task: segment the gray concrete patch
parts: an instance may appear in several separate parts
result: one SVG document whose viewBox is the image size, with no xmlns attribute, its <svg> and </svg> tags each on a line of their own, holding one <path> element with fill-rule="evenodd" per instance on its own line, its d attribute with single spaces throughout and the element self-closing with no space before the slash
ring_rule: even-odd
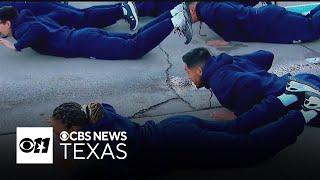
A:
<svg viewBox="0 0 320 180">
<path fill-rule="evenodd" d="M 207 89 L 196 89 L 188 80 L 183 68 L 182 55 L 195 47 L 203 46 L 209 48 L 214 54 L 227 53 L 234 55 L 249 53 L 260 49 L 270 51 L 275 54 L 274 64 L 270 71 L 280 75 L 290 72 L 294 74 L 304 72 L 319 74 L 320 64 L 310 64 L 304 59 L 320 56 L 319 41 L 308 43 L 289 45 L 258 43 L 231 42 L 231 46 L 220 48 L 215 48 L 206 45 L 206 41 L 220 38 L 203 23 L 200 36 L 199 31 L 199 23 L 193 25 L 194 37 L 189 46 L 184 45 L 184 39 L 173 33 L 157 47 L 140 60 L 104 61 L 81 58 L 69 59 L 40 55 L 29 49 L 24 50 L 20 53 L 14 53 L 0 46 L 0 58 L 2 63 L 0 67 L 0 146 L 10 153 L 2 154 L 0 163 L 9 160 L 15 160 L 15 135 L 1 135 L 1 134 L 14 133 L 17 126 L 47 126 L 47 120 L 55 107 L 63 102 L 74 101 L 85 103 L 92 101 L 111 103 L 121 115 L 135 118 L 134 122 L 143 123 L 148 120 L 160 121 L 166 118 L 176 115 L 191 115 L 206 119 L 211 119 L 212 112 L 220 105 L 214 95 L 209 103 L 210 93 Z M 299 139 L 297 143 L 280 153 L 273 159 L 258 166 L 246 169 L 217 170 L 203 171 L 196 170 L 192 172 L 179 171 L 161 179 L 176 179 L 181 176 L 190 178 L 209 177 L 220 179 L 230 179 L 236 176 L 245 178 L 258 177 L 255 179 L 286 179 L 305 174 L 306 179 L 314 179 L 318 176 L 317 166 L 312 163 L 320 161 L 319 155 L 320 145 L 318 140 L 319 134 L 316 128 L 307 128 Z M 105 28 L 109 31 L 129 32 L 127 24 L 121 19 L 118 24 Z M 106 4 L 111 2 L 71 2 L 70 4 L 80 7 L 87 7 L 93 5 Z M 282 6 L 298 4 L 302 2 L 280 2 Z M 141 27 L 152 19 L 150 18 L 141 18 Z M 303 172 L 299 171 L 303 167 Z"/>
<path fill-rule="evenodd" d="M 169 113 L 177 113 L 192 110 L 209 108 L 211 103 L 212 108 L 221 106 L 214 95 L 209 102 L 210 92 L 205 89 L 196 89 L 188 80 L 183 68 L 182 55 L 195 47 L 203 46 L 209 48 L 214 54 L 227 53 L 232 55 L 249 53 L 262 49 L 271 51 L 276 55 L 271 71 L 281 75 L 286 73 L 311 72 L 319 74 L 319 65 L 311 65 L 303 59 L 320 56 L 317 50 L 319 42 L 291 45 L 255 43 L 231 42 L 231 46 L 219 49 L 205 45 L 207 40 L 220 38 L 204 24 L 199 34 L 199 23 L 193 24 L 194 38 L 188 46 L 184 45 L 184 39 L 173 33 L 157 47 L 141 59 L 137 60 L 108 61 L 80 58 L 69 59 L 39 55 L 29 48 L 20 53 L 12 53 L 10 50 L 0 47 L 0 58 L 3 64 L 0 68 L 0 114 L 0 133 L 14 132 L 15 126 L 44 126 L 54 107 L 63 102 L 72 101 L 83 103 L 91 101 L 100 101 L 112 104 L 121 115 L 132 117 L 138 113 L 140 117 L 158 116 L 164 114 L 170 109 Z M 105 29 L 109 31 L 129 32 L 128 26 L 123 19 L 116 24 Z M 72 2 L 69 4 L 83 8 L 93 5 L 113 3 L 114 2 Z M 141 18 L 141 27 L 152 19 L 150 18 Z M 177 108 L 166 108 L 173 106 Z"/>
</svg>

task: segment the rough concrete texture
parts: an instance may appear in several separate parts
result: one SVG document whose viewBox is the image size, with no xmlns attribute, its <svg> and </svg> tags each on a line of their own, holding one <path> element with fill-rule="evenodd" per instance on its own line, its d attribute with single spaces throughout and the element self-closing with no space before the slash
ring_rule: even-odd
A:
<svg viewBox="0 0 320 180">
<path fill-rule="evenodd" d="M 290 45 L 255 43 L 231 42 L 231 46 L 220 48 L 214 48 L 206 45 L 207 40 L 220 38 L 204 24 L 199 36 L 199 24 L 193 24 L 194 36 L 189 46 L 184 45 L 184 39 L 173 33 L 157 47 L 141 59 L 137 60 L 105 61 L 81 58 L 68 59 L 39 55 L 29 48 L 20 53 L 14 53 L 0 46 L 0 57 L 2 64 L 0 68 L 0 132 L 3 136 L 0 139 L 1 144 L 14 143 L 4 139 L 15 139 L 10 135 L 5 136 L 5 134 L 14 134 L 16 126 L 47 126 L 47 120 L 55 107 L 63 102 L 72 101 L 83 103 L 94 101 L 106 102 L 112 104 L 119 113 L 125 116 L 136 118 L 136 121 L 142 123 L 146 120 L 151 119 L 160 120 L 171 115 L 182 114 L 189 114 L 208 119 L 214 109 L 210 110 L 210 92 L 205 89 L 196 89 L 187 79 L 183 67 L 181 56 L 188 51 L 196 47 L 203 46 L 208 47 L 213 53 L 217 54 L 225 52 L 234 55 L 248 53 L 261 49 L 272 51 L 275 55 L 274 63 L 271 71 L 281 75 L 289 72 L 293 73 L 308 72 L 319 74 L 320 65 L 307 63 L 305 58 L 320 57 L 320 40 L 309 43 Z M 311 170 L 315 170 L 310 161 L 320 162 L 319 152 L 320 145 L 316 140 L 320 135 L 316 128 L 308 128 L 296 144 L 280 154 L 271 161 L 252 169 L 236 170 L 231 172 L 247 177 L 254 171 L 257 175 L 262 173 L 268 177 L 273 178 L 262 171 L 266 168 L 275 168 L 284 174 L 280 177 L 292 177 L 288 170 L 292 170 L 301 166 L 310 167 L 308 173 L 310 178 L 314 177 Z M 223 178 L 228 176 L 231 171 L 221 171 L 199 172 L 191 174 L 180 172 L 173 176 L 195 177 L 210 174 Z M 127 24 L 122 19 L 117 24 L 106 28 L 106 30 L 113 31 L 129 32 Z M 113 2 L 70 2 L 70 4 L 81 8 L 93 5 L 112 3 Z M 284 170 L 280 168 L 282 162 L 291 162 L 292 166 Z M 220 106 L 214 96 L 211 100 L 211 108 L 215 108 Z M 279 5 L 286 5 L 301 4 L 301 2 L 280 2 Z M 151 18 L 141 18 L 141 26 L 151 20 Z M 300 155 L 305 152 L 309 152 L 304 156 Z"/>
</svg>

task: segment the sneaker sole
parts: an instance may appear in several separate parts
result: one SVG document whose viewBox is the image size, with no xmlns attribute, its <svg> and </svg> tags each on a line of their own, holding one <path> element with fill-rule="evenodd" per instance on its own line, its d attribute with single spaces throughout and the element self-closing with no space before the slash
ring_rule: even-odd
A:
<svg viewBox="0 0 320 180">
<path fill-rule="evenodd" d="M 134 3 L 135 2 L 129 2 L 127 3 L 130 8 L 133 15 L 136 20 L 136 26 L 131 30 L 133 31 L 137 29 L 139 24 L 138 13 L 137 9 Z"/>
<path fill-rule="evenodd" d="M 291 78 L 286 87 L 286 91 L 290 93 L 293 93 L 298 92 L 296 93 L 303 92 L 310 92 L 314 93 L 318 95 L 320 95 L 320 89 L 314 85 L 308 82 L 301 80 L 299 80 Z M 304 89 L 299 91 L 297 88 L 297 90 L 293 90 L 289 88 L 288 89 L 288 84 L 294 87 L 298 87 L 302 89 Z"/>
<path fill-rule="evenodd" d="M 307 91 L 306 96 L 305 102 L 303 106 L 303 110 L 307 111 L 312 110 L 316 110 L 314 111 L 320 112 L 320 95 L 315 93 L 309 92 L 308 93 Z M 314 104 L 317 106 L 313 106 L 309 105 L 310 104 Z M 306 103 L 308 100 L 308 104 L 307 103 L 306 105 Z"/>
<path fill-rule="evenodd" d="M 190 32 L 189 37 L 190 35 L 189 39 L 186 35 L 187 40 L 186 40 L 185 44 L 189 44 L 191 42 L 193 34 L 192 25 L 192 23 L 191 16 L 192 18 L 189 7 L 186 2 L 184 2 L 183 7 L 184 11 L 184 15 L 187 21 L 186 23 L 187 25 L 188 31 Z"/>
</svg>

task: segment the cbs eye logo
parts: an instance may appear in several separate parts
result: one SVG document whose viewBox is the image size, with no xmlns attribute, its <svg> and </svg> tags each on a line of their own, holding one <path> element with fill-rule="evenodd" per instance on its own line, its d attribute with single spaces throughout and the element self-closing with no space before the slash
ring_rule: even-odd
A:
<svg viewBox="0 0 320 180">
<path fill-rule="evenodd" d="M 16 163 L 19 164 L 53 164 L 53 128 L 51 127 L 17 127 L 16 132 Z"/>
<path fill-rule="evenodd" d="M 20 141 L 20 145 L 19 146 L 21 151 L 25 153 L 29 153 L 33 151 L 35 153 L 47 153 L 48 151 L 50 140 L 50 138 L 46 138 L 42 139 L 43 138 L 38 138 L 34 140 L 33 140 L 29 138 L 25 138 Z"/>
</svg>

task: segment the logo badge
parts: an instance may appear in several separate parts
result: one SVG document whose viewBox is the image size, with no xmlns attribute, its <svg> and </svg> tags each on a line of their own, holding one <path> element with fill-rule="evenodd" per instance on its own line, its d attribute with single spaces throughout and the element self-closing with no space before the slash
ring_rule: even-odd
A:
<svg viewBox="0 0 320 180">
<path fill-rule="evenodd" d="M 16 163 L 19 164 L 53 164 L 53 128 L 51 127 L 17 127 L 16 132 Z"/>
</svg>

